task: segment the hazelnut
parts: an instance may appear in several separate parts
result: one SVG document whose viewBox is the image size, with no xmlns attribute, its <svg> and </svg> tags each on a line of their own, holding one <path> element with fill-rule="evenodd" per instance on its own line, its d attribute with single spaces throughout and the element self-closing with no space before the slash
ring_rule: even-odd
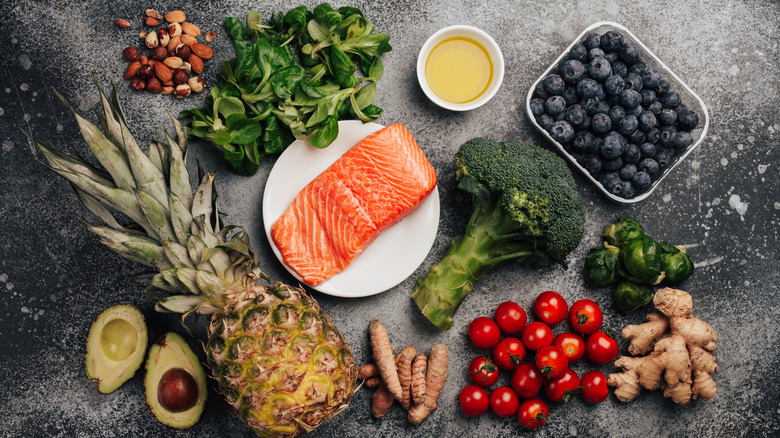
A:
<svg viewBox="0 0 780 438">
<path fill-rule="evenodd" d="M 132 88 L 138 91 L 141 91 L 145 89 L 146 85 L 146 81 L 140 77 L 136 76 L 137 77 L 133 77 L 130 84 Z"/>
<path fill-rule="evenodd" d="M 203 91 L 205 87 L 205 84 L 202 78 L 195 76 L 197 77 L 193 77 L 188 80 L 188 84 L 193 92 L 199 93 Z"/>
<path fill-rule="evenodd" d="M 147 37 L 148 33 L 146 30 L 142 29 L 138 31 L 138 36 L 140 39 L 144 39 Z"/>
<path fill-rule="evenodd" d="M 158 20 L 153 17 L 149 16 L 148 15 L 145 19 L 145 23 L 147 26 L 154 27 L 158 25 L 159 24 Z"/>
<path fill-rule="evenodd" d="M 163 63 L 167 66 L 172 69 L 178 69 L 183 63 L 182 59 L 178 57 L 174 56 L 170 57 L 168 57 L 164 59 Z"/>
<path fill-rule="evenodd" d="M 185 44 L 179 44 L 175 49 L 175 55 L 180 58 L 184 60 L 188 59 L 191 53 L 191 51 L 190 46 L 189 46 Z"/>
<path fill-rule="evenodd" d="M 158 32 L 152 31 L 147 34 L 145 39 L 145 43 L 148 48 L 152 49 L 159 46 L 159 39 L 157 33 Z"/>
<path fill-rule="evenodd" d="M 145 13 L 147 17 L 151 17 L 156 19 L 159 20 L 163 18 L 161 14 L 157 11 L 154 9 L 146 9 Z"/>
<path fill-rule="evenodd" d="M 130 62 L 133 62 L 138 60 L 139 56 L 139 52 L 137 48 L 133 47 L 128 47 L 123 50 L 123 55 L 126 60 Z"/>
<path fill-rule="evenodd" d="M 177 85 L 186 84 L 187 84 L 189 79 L 189 75 L 187 71 L 182 69 L 176 69 L 173 75 L 173 80 Z"/>
<path fill-rule="evenodd" d="M 156 61 L 163 61 L 168 56 L 168 52 L 166 48 L 158 46 L 159 47 L 154 48 L 151 53 L 151 59 L 155 60 Z"/>
<path fill-rule="evenodd" d="M 212 42 L 216 37 L 216 32 L 214 31 L 208 31 L 204 33 L 204 38 L 206 42 Z"/>
<path fill-rule="evenodd" d="M 189 85 L 185 84 L 180 84 L 182 85 L 177 85 L 174 91 L 174 95 L 178 98 L 184 98 L 190 95 L 191 91 L 191 89 Z"/>
<path fill-rule="evenodd" d="M 151 91 L 149 92 L 157 93 L 161 92 L 163 87 L 160 81 L 156 77 L 152 77 L 147 81 L 146 86 L 146 90 Z"/>
<path fill-rule="evenodd" d="M 167 31 L 171 37 L 174 37 L 182 35 L 182 28 L 180 24 L 178 23 L 171 23 L 168 27 Z"/>
<path fill-rule="evenodd" d="M 193 72 L 192 71 L 192 67 L 190 63 L 188 62 L 183 62 L 181 67 L 179 68 L 189 73 Z"/>
<path fill-rule="evenodd" d="M 164 47 L 168 45 L 170 40 L 170 37 L 168 33 L 165 29 L 160 29 L 156 32 L 158 32 L 158 36 L 160 41 L 160 45 Z"/>
<path fill-rule="evenodd" d="M 154 77 L 154 70 L 151 64 L 144 64 L 139 67 L 137 74 L 141 79 L 147 80 L 153 77 Z"/>
</svg>

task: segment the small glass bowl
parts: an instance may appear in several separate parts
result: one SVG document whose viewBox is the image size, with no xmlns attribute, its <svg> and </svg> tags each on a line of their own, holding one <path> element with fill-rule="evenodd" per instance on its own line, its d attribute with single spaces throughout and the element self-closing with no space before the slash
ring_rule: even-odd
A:
<svg viewBox="0 0 780 438">
<path fill-rule="evenodd" d="M 553 144 L 558 148 L 562 155 L 602 192 L 605 196 L 614 201 L 623 204 L 632 204 L 644 200 L 656 189 L 663 179 L 701 144 L 709 128 L 709 117 L 707 108 L 701 98 L 695 93 L 667 66 L 631 32 L 625 27 L 614 22 L 602 21 L 593 24 L 585 29 L 563 52 L 530 87 L 526 102 L 526 112 L 533 125 Z M 684 151 L 677 151 L 671 163 L 659 171 L 650 186 L 631 198 L 623 198 L 609 192 L 559 143 L 552 138 L 549 133 L 538 124 L 531 110 L 530 103 L 537 87 L 548 75 L 557 71 L 560 65 L 566 60 L 567 56 L 574 45 L 583 42 L 589 34 L 594 33 L 601 35 L 609 31 L 616 31 L 622 35 L 625 42 L 634 43 L 642 53 L 642 59 L 648 67 L 656 68 L 661 74 L 662 79 L 666 79 L 671 84 L 670 91 L 675 91 L 680 95 L 681 103 L 699 116 L 699 124 L 691 132 L 692 142 Z"/>
<path fill-rule="evenodd" d="M 428 38 L 420 50 L 417 61 L 417 75 L 420 86 L 428 98 L 437 105 L 443 108 L 454 111 L 467 111 L 480 107 L 491 99 L 499 89 L 504 75 L 504 61 L 502 53 L 498 45 L 492 37 L 480 29 L 465 25 L 455 25 L 441 29 Z M 433 92 L 428 84 L 425 72 L 426 63 L 431 52 L 438 44 L 445 40 L 454 37 L 464 37 L 472 39 L 482 45 L 487 52 L 493 64 L 493 76 L 490 84 L 485 92 L 474 100 L 464 103 L 452 103 L 441 98 Z"/>
</svg>

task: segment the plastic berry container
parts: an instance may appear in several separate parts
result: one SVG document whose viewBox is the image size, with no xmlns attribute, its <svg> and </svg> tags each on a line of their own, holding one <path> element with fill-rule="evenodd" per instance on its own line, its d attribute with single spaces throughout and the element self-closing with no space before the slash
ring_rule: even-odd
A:
<svg viewBox="0 0 780 438">
<path fill-rule="evenodd" d="M 700 146 L 708 131 L 710 125 L 708 110 L 703 100 L 676 74 L 630 31 L 625 27 L 614 22 L 602 21 L 593 24 L 586 28 L 557 58 L 540 76 L 531 86 L 528 92 L 526 102 L 526 112 L 531 122 L 542 135 L 550 141 L 573 167 L 577 169 L 606 197 L 615 202 L 622 204 L 631 204 L 639 202 L 649 197 L 667 176 L 696 149 Z M 687 147 L 677 150 L 669 164 L 661 169 L 653 178 L 650 185 L 635 194 L 629 198 L 625 198 L 610 192 L 579 163 L 573 155 L 566 150 L 563 145 L 554 139 L 537 121 L 531 109 L 531 101 L 534 97 L 536 89 L 549 74 L 557 72 L 561 64 L 567 60 L 572 47 L 579 43 L 583 43 L 589 34 L 594 33 L 601 35 L 610 31 L 616 31 L 622 35 L 624 43 L 630 42 L 637 46 L 641 53 L 641 60 L 649 67 L 657 69 L 663 79 L 669 82 L 671 91 L 679 93 L 681 103 L 687 107 L 689 111 L 695 112 L 699 118 L 699 124 L 690 132 L 691 141 Z"/>
</svg>

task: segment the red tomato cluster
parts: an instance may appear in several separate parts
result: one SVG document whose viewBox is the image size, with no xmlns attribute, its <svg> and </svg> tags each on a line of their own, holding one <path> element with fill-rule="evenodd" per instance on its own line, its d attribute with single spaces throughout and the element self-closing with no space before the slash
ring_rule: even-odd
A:
<svg viewBox="0 0 780 438">
<path fill-rule="evenodd" d="M 468 370 L 472 383 L 461 390 L 460 403 L 465 414 L 476 418 L 491 410 L 500 417 L 517 416 L 523 427 L 540 428 L 549 417 L 549 409 L 541 394 L 551 402 L 566 402 L 577 392 L 589 403 L 600 403 L 608 397 L 606 376 L 599 370 L 588 371 L 581 377 L 568 366 L 585 356 L 591 361 L 602 365 L 614 361 L 618 353 L 618 343 L 600 330 L 603 323 L 603 313 L 596 302 L 586 299 L 577 301 L 570 308 L 559 292 L 545 291 L 536 298 L 533 308 L 538 321 L 529 322 L 525 310 L 515 302 L 508 301 L 498 305 L 493 318 L 477 317 L 469 326 L 468 333 L 472 342 L 477 348 L 490 351 L 490 355 L 479 356 L 471 361 Z M 511 386 L 500 386 L 488 394 L 487 390 L 498 382 L 501 370 L 511 371 Z M 569 320 L 572 331 L 554 335 L 551 326 Z M 530 361 L 524 361 L 528 354 Z"/>
</svg>

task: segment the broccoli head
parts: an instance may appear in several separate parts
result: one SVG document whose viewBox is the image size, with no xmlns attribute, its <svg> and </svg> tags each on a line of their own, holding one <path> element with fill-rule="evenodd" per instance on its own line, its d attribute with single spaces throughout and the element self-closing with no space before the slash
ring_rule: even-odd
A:
<svg viewBox="0 0 780 438">
<path fill-rule="evenodd" d="M 448 250 L 440 262 L 432 266 L 426 276 L 418 280 L 412 297 L 426 316 L 439 328 L 450 328 L 453 323 L 452 316 L 463 300 L 473 289 L 474 282 L 504 263 L 512 260 L 529 263 L 533 267 L 546 266 L 554 262 L 565 266 L 565 258 L 582 240 L 584 225 L 584 207 L 571 173 L 563 160 L 552 152 L 536 146 L 515 141 L 496 142 L 482 138 L 475 138 L 462 145 L 456 155 L 458 187 L 472 194 L 472 213 L 463 236 L 452 241 Z"/>
</svg>

